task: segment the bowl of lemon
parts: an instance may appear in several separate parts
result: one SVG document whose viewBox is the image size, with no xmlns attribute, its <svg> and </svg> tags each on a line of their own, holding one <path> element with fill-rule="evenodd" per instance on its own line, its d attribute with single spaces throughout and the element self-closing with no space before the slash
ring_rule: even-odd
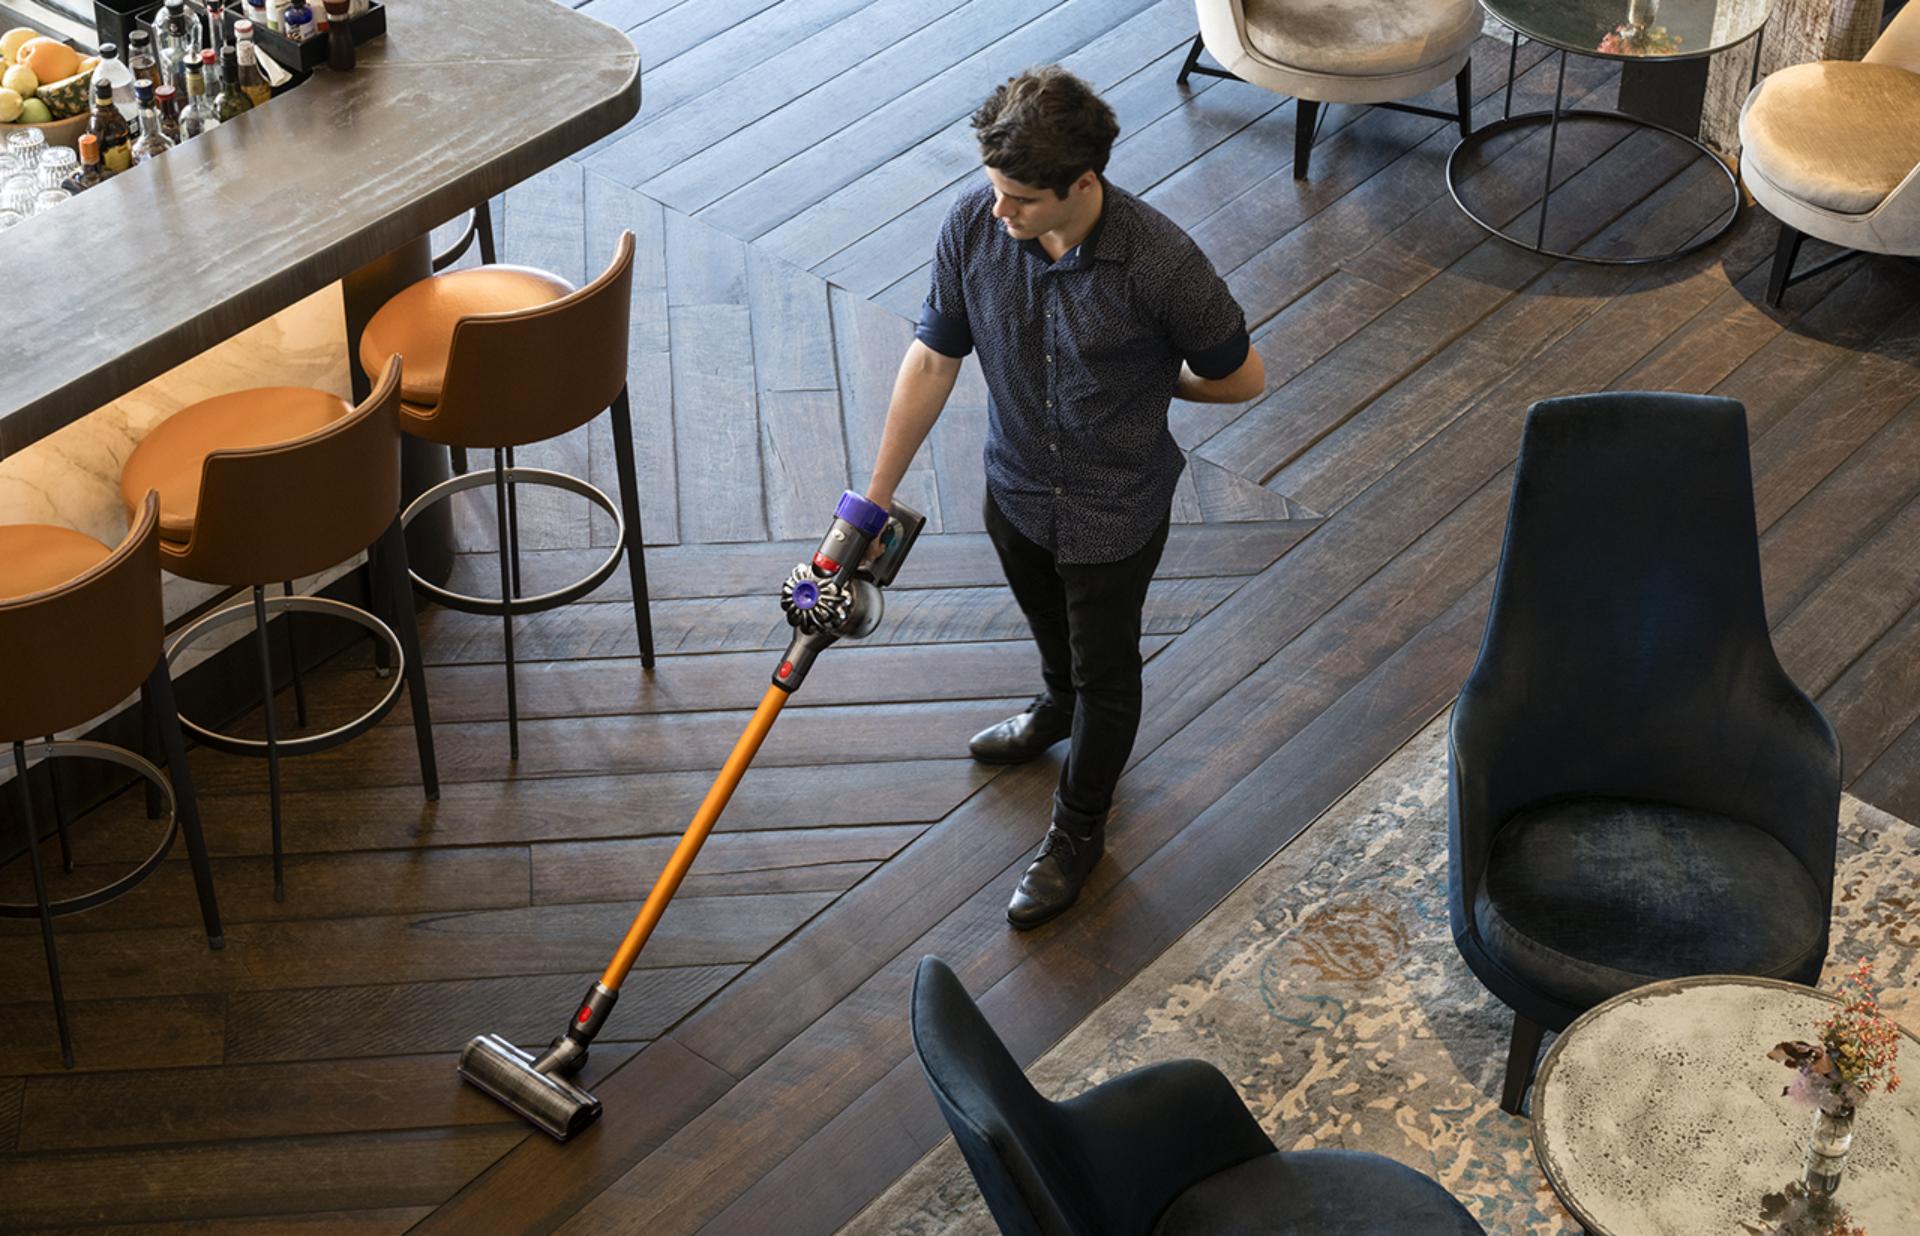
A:
<svg viewBox="0 0 1920 1236">
<path fill-rule="evenodd" d="M 87 126 L 91 102 L 91 79 L 99 58 L 82 55 L 62 41 L 27 27 L 16 27 L 0 36 L 0 148 L 4 148 L 5 136 L 21 129 L 41 129 L 48 144 L 75 147 Z"/>
</svg>

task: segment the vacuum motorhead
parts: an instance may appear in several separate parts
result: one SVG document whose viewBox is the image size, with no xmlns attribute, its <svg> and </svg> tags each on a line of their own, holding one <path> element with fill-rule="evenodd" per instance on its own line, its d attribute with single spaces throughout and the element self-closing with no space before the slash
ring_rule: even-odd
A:
<svg viewBox="0 0 1920 1236">
<path fill-rule="evenodd" d="M 589 1127 L 602 1113 L 601 1101 L 562 1076 L 540 1072 L 535 1067 L 535 1057 L 496 1035 L 480 1035 L 469 1041 L 460 1055 L 459 1075 L 559 1141 L 565 1141 Z"/>
</svg>

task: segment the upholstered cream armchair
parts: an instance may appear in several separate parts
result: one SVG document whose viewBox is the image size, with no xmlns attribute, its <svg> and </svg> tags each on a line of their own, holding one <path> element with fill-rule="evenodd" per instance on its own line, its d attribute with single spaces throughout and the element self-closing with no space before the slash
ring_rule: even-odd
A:
<svg viewBox="0 0 1920 1236">
<path fill-rule="evenodd" d="M 1178 79 L 1183 85 L 1193 72 L 1245 81 L 1296 98 L 1294 176 L 1305 179 L 1321 103 L 1375 105 L 1458 122 L 1463 138 L 1471 132 L 1470 48 L 1480 32 L 1481 14 L 1476 0 L 1195 0 L 1200 29 Z M 1424 93 L 1451 78 L 1456 83 L 1456 114 L 1397 102 Z M 1203 47 L 1222 66 L 1217 70 L 1197 64 Z"/>
<path fill-rule="evenodd" d="M 1796 65 L 1770 73 L 1749 95 L 1740 117 L 1741 173 L 1755 200 L 1782 223 L 1767 291 L 1769 304 L 1779 305 L 1787 287 L 1823 272 L 1854 254 L 1846 254 L 1795 276 L 1791 268 L 1807 235 L 1856 251 L 1908 256 L 1920 255 L 1920 3 L 1907 4 L 1860 62 L 1826 61 Z"/>
</svg>

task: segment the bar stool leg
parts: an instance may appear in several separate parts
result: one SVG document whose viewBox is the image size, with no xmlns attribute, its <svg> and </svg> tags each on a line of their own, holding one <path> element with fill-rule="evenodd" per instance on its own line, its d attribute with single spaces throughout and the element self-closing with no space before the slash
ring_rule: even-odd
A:
<svg viewBox="0 0 1920 1236">
<path fill-rule="evenodd" d="M 483 264 L 495 264 L 497 259 L 489 199 L 483 199 L 475 209 L 474 225 L 476 230 Z"/>
<path fill-rule="evenodd" d="M 165 749 L 167 770 L 174 793 L 177 818 L 185 840 L 203 917 L 203 923 L 210 949 L 223 949 L 224 940 L 207 850 L 197 808 L 197 797 L 185 751 L 171 679 L 163 657 L 143 685 L 143 698 L 151 700 L 164 717 L 160 730 Z"/>
<path fill-rule="evenodd" d="M 295 614 L 290 609 L 285 616 L 285 622 L 291 669 L 291 680 L 295 698 L 297 722 L 302 729 L 308 725 L 308 717 L 300 661 L 294 627 Z M 294 597 L 294 585 L 290 580 L 283 583 L 283 595 L 288 598 Z"/>
<path fill-rule="evenodd" d="M 496 447 L 494 451 L 497 535 L 500 550 L 501 606 L 507 679 L 507 697 L 509 716 L 510 758 L 518 760 L 519 748 L 513 638 L 512 591 L 509 564 L 509 543 L 504 452 Z"/>
<path fill-rule="evenodd" d="M 256 622 L 256 641 L 263 687 L 263 708 L 269 777 L 274 887 L 275 902 L 285 901 L 283 846 L 283 825 L 277 736 L 273 705 L 274 697 L 263 586 L 254 585 L 253 600 Z"/>
<path fill-rule="evenodd" d="M 46 763 L 48 777 L 64 871 L 70 873 L 75 869 L 67 820 L 60 793 L 58 762 L 50 759 Z M 50 751 L 55 739 L 53 734 L 46 736 L 46 743 Z"/>
<path fill-rule="evenodd" d="M 376 546 L 375 556 L 389 581 L 387 591 L 393 602 L 389 617 L 401 643 L 425 796 L 430 801 L 437 801 L 440 793 L 423 658 L 409 579 L 404 534 L 397 517 Z"/>
<path fill-rule="evenodd" d="M 1459 131 L 1463 140 L 1472 135 L 1472 64 L 1470 59 L 1455 77 L 1456 97 Z"/>
<path fill-rule="evenodd" d="M 611 408 L 617 474 L 624 522 L 626 527 L 626 548 L 643 669 L 652 669 L 656 663 L 644 558 L 644 539 L 637 497 L 638 492 L 628 390 L 624 385 Z"/>
<path fill-rule="evenodd" d="M 511 585 L 513 596 L 518 599 L 522 594 L 520 558 L 520 541 L 516 485 L 509 479 L 506 484 L 508 504 L 508 528 L 510 545 Z M 505 453 L 506 466 L 510 471 L 515 465 L 513 448 L 507 447 Z"/>
<path fill-rule="evenodd" d="M 17 785 L 20 795 L 27 851 L 39 911 L 43 940 L 64 1068 L 74 1068 L 71 1034 L 66 1011 L 57 958 L 50 901 L 38 849 L 38 836 L 34 821 L 24 743 L 16 741 L 12 745 Z"/>
<path fill-rule="evenodd" d="M 161 741 L 158 715 L 152 702 L 143 690 L 142 697 L 142 714 L 144 754 L 151 760 L 164 765 L 165 761 Z M 157 820 L 161 813 L 161 798 L 158 788 L 148 781 L 145 788 L 147 820 Z"/>
<path fill-rule="evenodd" d="M 388 583 L 383 570 L 375 560 L 377 553 L 369 552 L 364 568 L 370 610 L 376 613 L 383 613 L 387 610 L 386 590 Z M 383 680 L 391 674 L 390 654 L 386 642 L 370 634 L 374 647 L 374 666 L 376 677 Z M 410 594 L 411 586 L 410 579 L 406 584 Z"/>
</svg>

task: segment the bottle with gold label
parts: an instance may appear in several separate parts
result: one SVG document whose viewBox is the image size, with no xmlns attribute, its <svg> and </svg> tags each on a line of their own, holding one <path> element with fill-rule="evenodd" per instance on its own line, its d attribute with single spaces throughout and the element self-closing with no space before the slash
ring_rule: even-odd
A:
<svg viewBox="0 0 1920 1236">
<path fill-rule="evenodd" d="M 112 85 L 104 79 L 95 82 L 94 99 L 87 132 L 96 139 L 102 171 L 107 175 L 116 174 L 132 166 L 131 129 L 114 103 Z"/>
<path fill-rule="evenodd" d="M 239 69 L 239 83 L 241 91 L 257 106 L 264 104 L 271 96 L 271 86 L 265 74 L 258 64 L 257 50 L 252 40 L 253 28 L 252 22 L 235 23 L 235 40 Z"/>
</svg>

